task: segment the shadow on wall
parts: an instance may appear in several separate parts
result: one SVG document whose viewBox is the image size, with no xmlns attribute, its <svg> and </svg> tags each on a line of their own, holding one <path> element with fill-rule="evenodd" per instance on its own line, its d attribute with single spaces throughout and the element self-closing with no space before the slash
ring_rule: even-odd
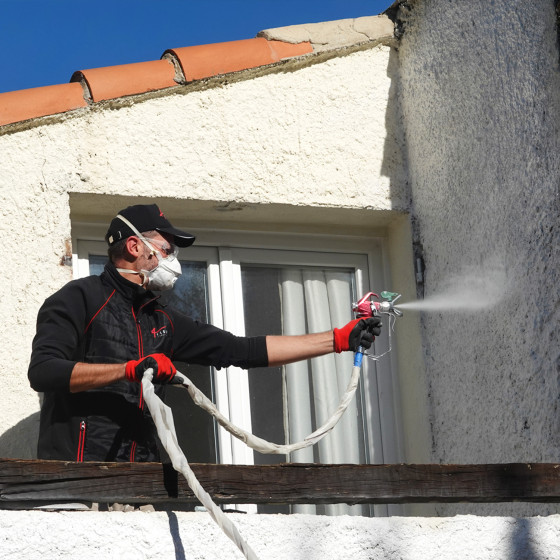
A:
<svg viewBox="0 0 560 560">
<path fill-rule="evenodd" d="M 531 520 L 526 518 L 517 520 L 512 530 L 510 543 L 511 549 L 510 551 L 511 557 L 517 560 L 544 560 L 544 557 L 535 549 L 534 542 L 534 538 L 532 535 Z"/>
<path fill-rule="evenodd" d="M 0 458 L 36 459 L 37 444 L 39 429 L 39 422 L 40 412 L 36 412 L 13 426 L 0 436 Z"/>
<path fill-rule="evenodd" d="M 391 47 L 387 68 L 387 75 L 391 81 L 385 115 L 385 121 L 386 135 L 383 150 L 383 159 L 380 173 L 390 179 L 390 190 L 391 200 L 397 201 L 408 210 L 411 196 L 408 180 L 408 170 L 407 153 L 402 112 L 399 95 L 400 88 L 398 55 L 395 49 Z"/>
<path fill-rule="evenodd" d="M 170 534 L 171 534 L 175 551 L 175 560 L 186 560 L 185 551 L 181 539 L 178 520 L 176 514 L 173 512 L 167 512 L 169 522 Z"/>
</svg>

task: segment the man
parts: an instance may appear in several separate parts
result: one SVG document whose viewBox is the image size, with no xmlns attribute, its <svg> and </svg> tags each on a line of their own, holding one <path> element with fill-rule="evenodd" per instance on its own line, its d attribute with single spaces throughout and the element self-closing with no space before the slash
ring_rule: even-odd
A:
<svg viewBox="0 0 560 560">
<path fill-rule="evenodd" d="M 46 300 L 39 312 L 28 375 L 32 388 L 44 393 L 37 456 L 43 459 L 87 461 L 158 461 L 155 427 L 143 400 L 140 381 L 146 369 L 153 368 L 157 395 L 164 396 L 166 382 L 170 381 L 176 372 L 172 360 L 223 367 L 232 365 L 245 368 L 281 365 L 330 353 L 370 347 L 382 324 L 378 318 L 355 320 L 342 328 L 322 333 L 294 336 L 239 337 L 210 325 L 197 322 L 171 308 L 161 304 L 151 290 L 170 290 L 181 272 L 176 247 L 188 247 L 195 241 L 194 236 L 173 227 L 156 205 L 133 205 L 121 211 L 111 222 L 106 237 L 109 259 L 102 274 L 72 281 Z"/>
</svg>

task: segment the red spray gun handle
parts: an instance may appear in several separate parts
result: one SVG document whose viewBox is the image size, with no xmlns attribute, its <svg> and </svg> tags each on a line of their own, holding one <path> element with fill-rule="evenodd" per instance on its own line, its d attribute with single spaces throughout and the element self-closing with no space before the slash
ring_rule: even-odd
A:
<svg viewBox="0 0 560 560">
<path fill-rule="evenodd" d="M 385 299 L 382 301 L 377 301 L 369 298 L 375 298 L 379 299 L 379 295 L 373 292 L 369 292 L 365 295 L 357 302 L 353 304 L 352 308 L 358 318 L 363 318 L 372 317 L 384 313 L 399 317 L 402 316 L 402 312 L 394 307 L 394 303 L 401 295 L 397 293 L 383 291 L 380 296 Z"/>
<path fill-rule="evenodd" d="M 373 292 L 369 292 L 362 297 L 359 301 L 353 304 L 353 310 L 358 318 L 372 317 L 378 313 L 381 305 L 379 301 L 370 300 L 370 297 L 374 297 L 379 298 L 378 294 Z"/>
</svg>

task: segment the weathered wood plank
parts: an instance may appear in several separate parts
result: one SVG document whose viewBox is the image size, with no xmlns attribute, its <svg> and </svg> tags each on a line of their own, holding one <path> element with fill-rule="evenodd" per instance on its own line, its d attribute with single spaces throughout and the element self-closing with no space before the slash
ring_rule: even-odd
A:
<svg viewBox="0 0 560 560">
<path fill-rule="evenodd" d="M 488 502 L 560 502 L 560 464 L 523 464 L 457 465 L 336 465 L 288 464 L 265 466 L 250 466 L 193 464 L 192 468 L 202 484 L 217 503 L 281 503 L 285 504 L 308 503 L 367 503 Z M 127 503 L 131 504 L 172 502 L 174 507 L 198 502 L 182 477 L 171 466 L 158 463 L 83 463 L 0 459 L 0 508 L 32 507 L 39 504 L 75 502 Z"/>
</svg>

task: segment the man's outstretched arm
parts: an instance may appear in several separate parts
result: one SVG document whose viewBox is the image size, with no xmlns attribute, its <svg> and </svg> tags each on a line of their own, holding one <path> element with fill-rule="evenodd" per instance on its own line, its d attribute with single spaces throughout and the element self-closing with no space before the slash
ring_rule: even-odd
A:
<svg viewBox="0 0 560 560">
<path fill-rule="evenodd" d="M 292 336 L 267 336 L 266 338 L 269 366 L 274 367 L 327 354 L 334 351 L 333 331 L 327 331 L 320 333 Z"/>
<path fill-rule="evenodd" d="M 295 336 L 267 336 L 266 341 L 268 356 L 268 365 L 273 367 L 328 354 L 332 352 L 356 351 L 358 347 L 369 348 L 376 336 L 380 334 L 381 322 L 378 316 L 365 319 L 355 319 L 340 329 L 336 328 L 332 331 Z"/>
</svg>

